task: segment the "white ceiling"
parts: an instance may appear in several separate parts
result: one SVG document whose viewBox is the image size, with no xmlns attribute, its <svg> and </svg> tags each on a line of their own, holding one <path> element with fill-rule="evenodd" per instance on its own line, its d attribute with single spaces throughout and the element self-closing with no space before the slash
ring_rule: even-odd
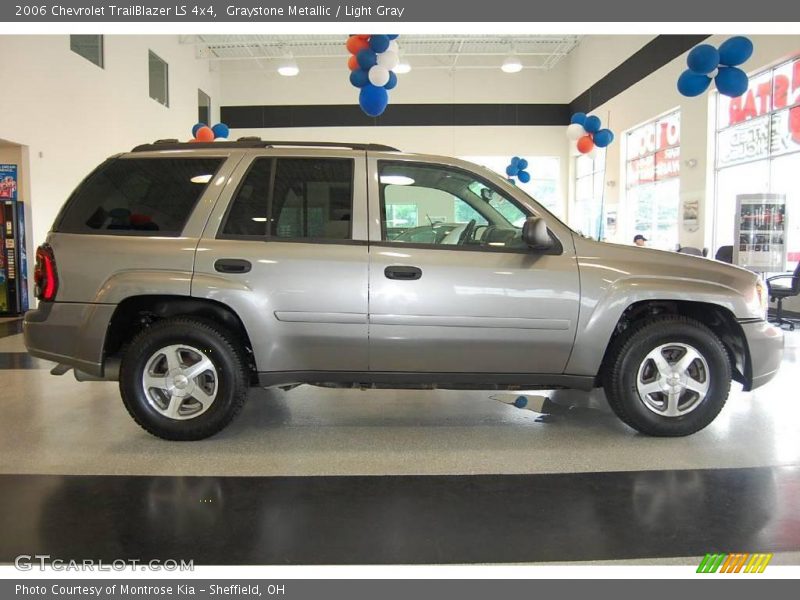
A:
<svg viewBox="0 0 800 600">
<path fill-rule="evenodd" d="M 552 69 L 579 44 L 581 36 L 573 35 L 401 35 L 398 39 L 402 58 L 411 64 L 414 69 L 473 69 L 498 68 L 507 55 L 516 54 L 526 69 Z M 212 64 L 235 70 L 257 70 L 274 69 L 281 60 L 291 57 L 307 68 L 318 69 L 340 68 L 348 56 L 345 44 L 347 35 L 189 35 L 181 37 L 181 43 L 195 46 L 196 58 L 209 60 Z"/>
</svg>

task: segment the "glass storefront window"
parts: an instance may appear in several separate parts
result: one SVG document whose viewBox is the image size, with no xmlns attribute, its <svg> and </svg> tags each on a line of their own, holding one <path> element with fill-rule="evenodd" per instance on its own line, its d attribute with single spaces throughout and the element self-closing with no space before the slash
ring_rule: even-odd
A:
<svg viewBox="0 0 800 600">
<path fill-rule="evenodd" d="M 629 131 L 626 138 L 626 199 L 633 216 L 633 235 L 640 234 L 647 238 L 651 247 L 674 250 L 678 243 L 678 234 L 680 191 L 680 112 L 676 111 Z"/>
<path fill-rule="evenodd" d="M 572 228 L 584 235 L 597 239 L 603 239 L 603 197 L 605 170 L 605 149 L 600 149 L 594 159 L 583 155 L 575 157 L 575 199 L 570 214 L 569 223 Z"/>
<path fill-rule="evenodd" d="M 797 174 L 800 170 L 800 56 L 750 78 L 747 92 L 739 98 L 732 99 L 722 95 L 717 96 L 716 172 L 714 248 L 734 244 L 737 196 L 752 194 L 780 194 L 785 196 L 785 208 L 787 228 L 785 233 L 786 269 L 793 269 L 800 259 L 800 190 L 797 184 Z"/>
</svg>

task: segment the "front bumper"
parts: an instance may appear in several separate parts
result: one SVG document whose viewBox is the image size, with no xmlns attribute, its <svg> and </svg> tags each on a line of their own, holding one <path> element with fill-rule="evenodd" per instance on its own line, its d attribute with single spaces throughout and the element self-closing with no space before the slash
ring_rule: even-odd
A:
<svg viewBox="0 0 800 600">
<path fill-rule="evenodd" d="M 777 373 L 782 361 L 784 348 L 784 336 L 781 330 L 765 321 L 752 321 L 750 322 L 740 323 L 746 338 L 749 356 L 749 378 L 750 382 L 749 389 L 755 389 L 768 383 Z"/>
<path fill-rule="evenodd" d="M 68 365 L 95 376 L 103 376 L 103 351 L 107 329 L 117 305 L 105 304 L 40 302 L 38 308 L 27 312 L 24 317 L 23 326 L 24 342 L 29 353 L 36 357 Z"/>
</svg>

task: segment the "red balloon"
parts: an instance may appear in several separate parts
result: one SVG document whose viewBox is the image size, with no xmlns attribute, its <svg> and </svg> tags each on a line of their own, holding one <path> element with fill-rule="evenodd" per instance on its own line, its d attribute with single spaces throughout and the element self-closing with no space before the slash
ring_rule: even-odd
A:
<svg viewBox="0 0 800 600">
<path fill-rule="evenodd" d="M 577 142 L 577 148 L 580 153 L 585 154 L 591 151 L 595 145 L 592 136 L 586 135 L 579 138 Z"/>
<path fill-rule="evenodd" d="M 355 55 L 351 55 L 348 60 L 348 68 L 352 71 L 360 68 L 360 67 L 358 63 L 357 58 Z"/>
<path fill-rule="evenodd" d="M 357 34 L 354 36 L 367 41 L 368 41 L 371 36 L 371 34 Z"/>
<path fill-rule="evenodd" d="M 369 44 L 367 40 L 355 35 L 351 35 L 348 39 L 346 43 L 347 50 L 353 55 L 358 54 L 359 51 L 369 48 Z"/>
<path fill-rule="evenodd" d="M 215 137 L 211 127 L 205 126 L 198 129 L 196 133 L 195 138 L 198 142 L 209 142 L 213 141 Z"/>
</svg>

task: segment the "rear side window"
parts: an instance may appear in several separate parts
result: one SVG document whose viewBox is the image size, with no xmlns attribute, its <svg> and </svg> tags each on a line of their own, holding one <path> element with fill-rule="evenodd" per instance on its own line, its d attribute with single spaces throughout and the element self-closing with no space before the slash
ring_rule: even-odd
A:
<svg viewBox="0 0 800 600">
<path fill-rule="evenodd" d="M 286 158 L 261 158 L 254 161 L 235 196 L 222 229 L 222 237 L 335 240 L 346 240 L 351 238 L 353 159 Z"/>
<path fill-rule="evenodd" d="M 67 203 L 55 230 L 66 233 L 97 233 L 127 235 L 179 236 L 203 192 L 224 160 L 217 158 L 136 158 L 109 160 L 98 168 L 79 186 Z"/>
</svg>

